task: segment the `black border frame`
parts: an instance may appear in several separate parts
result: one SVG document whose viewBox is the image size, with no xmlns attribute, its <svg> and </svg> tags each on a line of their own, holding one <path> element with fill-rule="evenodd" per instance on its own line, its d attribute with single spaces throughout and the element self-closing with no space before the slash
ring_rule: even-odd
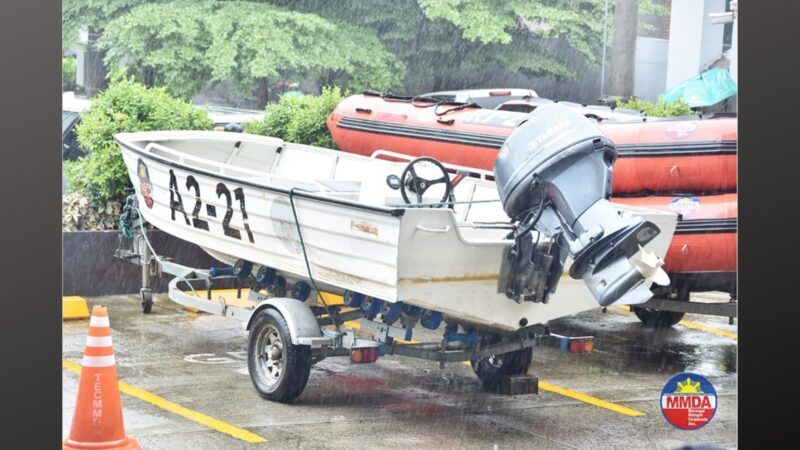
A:
<svg viewBox="0 0 800 450">
<path fill-rule="evenodd" d="M 0 84 L 3 88 L 1 114 L 4 132 L 0 182 L 3 206 L 0 235 L 0 271 L 3 281 L 2 297 L 5 308 L 0 319 L 0 341 L 3 384 L 3 448 L 60 448 L 62 438 L 61 347 L 61 206 L 60 116 L 61 76 L 61 5 L 59 1 L 3 0 L 0 4 L 0 40 L 4 64 L 0 76 Z"/>
<path fill-rule="evenodd" d="M 800 247 L 796 181 L 800 173 L 800 155 L 793 147 L 798 118 L 795 111 L 800 95 L 797 89 L 797 20 L 800 4 L 793 2 L 757 2 L 750 0 L 739 5 L 739 41 L 740 127 L 739 180 L 740 216 L 739 289 L 740 301 L 739 350 L 739 447 L 785 447 L 796 434 L 796 411 L 800 390 L 794 367 L 800 309 L 791 281 L 797 278 L 798 263 L 795 253 Z M 3 292 L 6 305 L 1 324 L 4 394 L 4 448 L 53 448 L 61 445 L 61 415 L 60 310 L 57 304 L 60 291 L 60 186 L 60 161 L 55 150 L 58 146 L 61 39 L 60 5 L 58 1 L 38 2 L 6 0 L 0 3 L 0 40 L 3 44 L 4 71 L 0 72 L 0 84 L 3 88 L 3 160 L 1 182 L 4 204 L 0 247 L 3 251 L 0 267 L 5 281 Z"/>
<path fill-rule="evenodd" d="M 738 84 L 745 87 L 739 93 L 739 144 L 743 150 L 739 152 L 739 299 L 739 309 L 738 412 L 739 447 L 744 448 L 788 448 L 797 432 L 796 411 L 800 391 L 795 364 L 798 321 L 800 317 L 800 302 L 796 301 L 792 283 L 798 276 L 797 252 L 800 246 L 797 180 L 800 176 L 800 154 L 793 149 L 798 118 L 795 110 L 800 98 L 800 91 L 796 90 L 798 72 L 797 19 L 800 15 L 800 3 L 785 1 L 759 2 L 748 0 L 739 2 L 739 75 Z"/>
</svg>

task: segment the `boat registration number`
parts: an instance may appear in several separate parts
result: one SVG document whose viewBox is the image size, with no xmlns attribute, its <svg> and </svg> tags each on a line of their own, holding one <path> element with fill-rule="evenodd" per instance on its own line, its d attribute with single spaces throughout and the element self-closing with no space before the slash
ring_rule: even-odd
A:
<svg viewBox="0 0 800 450">
<path fill-rule="evenodd" d="M 195 203 L 191 213 L 191 222 L 184 206 L 177 179 L 174 170 L 170 170 L 170 201 L 171 219 L 175 221 L 178 212 L 182 215 L 186 225 L 210 232 L 208 222 L 199 217 L 203 204 L 201 197 L 200 185 L 193 175 L 186 176 L 185 186 L 187 191 L 195 196 Z M 232 191 L 223 183 L 219 182 L 216 186 L 216 194 L 218 199 L 225 198 L 226 204 L 226 211 L 222 221 L 223 233 L 229 237 L 242 240 L 242 232 L 229 224 L 234 214 L 233 203 L 234 198 L 238 203 L 239 209 L 243 222 L 245 231 L 250 242 L 254 244 L 254 237 L 249 225 L 245 204 L 244 192 L 242 188 L 237 188 Z M 216 207 L 206 203 L 206 214 L 211 217 L 217 217 Z"/>
</svg>

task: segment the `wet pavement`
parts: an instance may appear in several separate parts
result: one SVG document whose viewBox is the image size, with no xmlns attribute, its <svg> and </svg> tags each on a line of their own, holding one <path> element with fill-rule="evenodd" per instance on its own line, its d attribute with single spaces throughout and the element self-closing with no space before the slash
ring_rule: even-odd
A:
<svg viewBox="0 0 800 450">
<path fill-rule="evenodd" d="M 265 444 L 250 443 L 164 409 L 160 405 L 122 394 L 126 431 L 148 449 L 219 448 L 229 449 L 272 448 L 462 448 L 505 449 L 528 448 L 678 448 L 687 444 L 708 444 L 722 448 L 736 447 L 736 325 L 728 325 L 727 318 L 687 315 L 686 322 L 665 330 L 644 329 L 633 314 L 619 308 L 591 311 L 551 323 L 553 332 L 568 335 L 595 335 L 595 351 L 590 354 L 570 354 L 551 347 L 536 346 L 531 370 L 545 384 L 592 396 L 645 414 L 630 416 L 540 388 L 540 394 L 511 397 L 483 392 L 469 365 L 451 364 L 440 370 L 437 363 L 396 356 L 381 358 L 376 364 L 352 365 L 347 358 L 328 358 L 313 367 L 306 391 L 291 406 L 262 400 L 252 386 L 246 367 L 246 333 L 236 320 L 187 312 L 160 294 L 150 316 L 142 315 L 138 295 L 88 298 L 89 305 L 108 305 L 120 380 L 191 410 L 267 439 Z M 682 431 L 667 423 L 659 409 L 659 393 L 668 379 L 684 370 L 708 377 L 718 391 L 718 409 L 712 421 L 700 430 Z M 88 320 L 63 322 L 63 357 L 80 363 L 87 332 Z M 77 374 L 63 370 L 63 435 L 67 435 L 72 417 L 78 380 Z M 414 337 L 438 340 L 435 334 Z M 711 326 L 722 334 L 702 330 Z"/>
</svg>

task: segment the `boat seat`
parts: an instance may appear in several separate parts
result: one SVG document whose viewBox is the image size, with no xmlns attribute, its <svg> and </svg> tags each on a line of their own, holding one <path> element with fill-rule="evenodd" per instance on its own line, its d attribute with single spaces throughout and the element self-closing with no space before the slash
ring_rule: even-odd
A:
<svg viewBox="0 0 800 450">
<path fill-rule="evenodd" d="M 317 182 L 332 191 L 337 192 L 359 192 L 361 188 L 361 181 L 333 180 L 317 180 Z"/>
<path fill-rule="evenodd" d="M 270 184 L 273 186 L 284 189 L 289 190 L 293 188 L 300 189 L 311 192 L 319 192 L 321 191 L 320 187 L 316 183 L 285 179 L 273 178 Z"/>
<path fill-rule="evenodd" d="M 287 179 L 301 179 L 305 182 L 313 183 L 317 180 L 324 179 L 330 179 L 337 161 L 337 155 L 333 154 L 319 154 L 311 150 L 298 147 L 294 147 L 289 151 L 283 152 L 276 166 L 270 171 L 273 175 Z"/>
</svg>

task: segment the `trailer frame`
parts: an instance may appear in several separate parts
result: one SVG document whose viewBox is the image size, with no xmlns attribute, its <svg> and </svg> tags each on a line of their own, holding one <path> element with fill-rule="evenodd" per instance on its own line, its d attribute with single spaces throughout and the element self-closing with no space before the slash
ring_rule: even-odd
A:
<svg viewBox="0 0 800 450">
<path fill-rule="evenodd" d="M 114 257 L 141 266 L 142 285 L 141 290 L 143 313 L 150 314 L 153 303 L 152 279 L 166 275 L 175 276 L 168 284 L 168 298 L 183 307 L 237 320 L 252 335 L 253 320 L 264 310 L 273 309 L 286 320 L 292 345 L 307 346 L 310 351 L 310 365 L 329 357 L 350 356 L 353 363 L 353 353 L 358 350 L 373 349 L 381 355 L 398 355 L 438 362 L 441 369 L 448 363 L 469 361 L 479 378 L 478 362 L 490 358 L 523 352 L 536 346 L 545 345 L 572 351 L 570 343 L 574 341 L 593 342 L 593 336 L 570 337 L 553 334 L 547 325 L 536 324 L 508 333 L 479 328 L 472 324 L 448 320 L 445 316 L 433 330 L 444 328 L 443 336 L 439 342 L 420 342 L 410 340 L 413 329 L 420 324 L 419 317 L 408 319 L 404 328 L 393 325 L 394 321 L 379 321 L 366 318 L 364 309 L 337 305 L 318 306 L 295 298 L 271 295 L 252 275 L 252 265 L 245 271 L 237 272 L 238 264 L 231 268 L 198 269 L 179 264 L 153 253 L 147 235 L 146 222 L 140 217 L 134 216 L 129 234 L 121 233 L 119 246 Z M 493 384 L 502 393 L 509 394 L 538 392 L 538 377 L 527 374 L 530 363 L 529 357 L 522 373 L 507 374 Z M 211 292 L 221 283 L 235 286 L 237 302 L 231 305 L 223 296 L 215 297 Z M 242 302 L 243 288 L 248 281 L 250 286 L 246 301 Z M 366 338 L 357 336 L 354 327 L 372 335 Z M 347 326 L 346 321 L 359 321 L 359 327 Z M 317 298 L 317 292 L 311 291 L 307 299 Z M 338 324 L 336 333 L 326 329 Z M 205 295 L 201 296 L 197 290 L 205 290 Z M 582 347 L 591 352 L 591 346 Z"/>
</svg>

